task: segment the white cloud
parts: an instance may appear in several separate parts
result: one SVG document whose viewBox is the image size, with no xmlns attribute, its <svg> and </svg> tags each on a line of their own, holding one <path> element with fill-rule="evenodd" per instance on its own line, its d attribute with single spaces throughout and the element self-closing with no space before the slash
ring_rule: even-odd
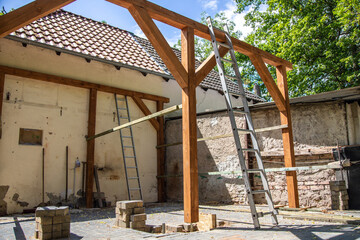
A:
<svg viewBox="0 0 360 240">
<path fill-rule="evenodd" d="M 253 29 L 249 26 L 245 26 L 245 17 L 246 13 L 242 13 L 240 14 L 235 12 L 237 9 L 235 2 L 231 1 L 225 5 L 226 7 L 227 8 L 223 11 L 228 19 L 232 21 L 236 24 L 235 26 L 235 30 L 238 30 L 242 32 L 242 34 L 241 38 L 243 39 L 248 35 L 250 34 Z"/>
<path fill-rule="evenodd" d="M 215 11 L 218 9 L 218 0 L 202 0 L 201 3 L 202 3 L 202 7 L 205 9 L 209 9 Z"/>
<path fill-rule="evenodd" d="M 146 38 L 147 40 L 147 37 L 146 36 L 138 25 L 136 25 L 134 26 L 135 30 L 134 28 L 134 34 L 139 37 Z"/>
</svg>

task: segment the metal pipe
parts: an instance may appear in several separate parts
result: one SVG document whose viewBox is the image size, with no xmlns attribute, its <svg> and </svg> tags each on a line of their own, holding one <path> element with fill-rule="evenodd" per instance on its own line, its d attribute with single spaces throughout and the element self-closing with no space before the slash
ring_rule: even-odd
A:
<svg viewBox="0 0 360 240">
<path fill-rule="evenodd" d="M 68 199 L 68 146 L 66 146 L 66 185 L 65 189 L 66 187 L 65 192 L 65 201 L 69 200 Z"/>
<path fill-rule="evenodd" d="M 45 195 L 45 182 L 44 184 L 45 176 L 45 169 L 44 171 L 45 163 L 45 150 L 43 147 L 42 152 L 42 202 L 43 204 L 45 202 L 44 197 L 45 199 L 44 193 Z"/>
</svg>

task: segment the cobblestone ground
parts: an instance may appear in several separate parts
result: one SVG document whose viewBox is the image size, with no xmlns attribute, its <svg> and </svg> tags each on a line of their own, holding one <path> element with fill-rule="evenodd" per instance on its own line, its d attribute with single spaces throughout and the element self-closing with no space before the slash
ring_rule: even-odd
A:
<svg viewBox="0 0 360 240">
<path fill-rule="evenodd" d="M 152 234 L 133 230 L 114 227 L 115 216 L 113 208 L 99 210 L 95 209 L 85 210 L 71 210 L 71 239 L 124 239 L 128 240 L 137 239 L 177 239 L 181 240 L 188 239 L 220 239 L 224 240 L 267 239 L 329 239 L 333 240 L 348 239 L 360 239 L 360 226 L 332 223 L 317 222 L 282 219 L 279 215 L 279 224 L 276 228 L 271 225 L 271 221 L 269 217 L 261 218 L 262 230 L 253 230 L 250 214 L 241 210 L 247 210 L 247 208 L 233 205 L 228 206 L 201 206 L 200 211 L 206 213 L 215 213 L 218 219 L 224 220 L 229 222 L 226 226 L 207 232 L 180 233 L 164 234 Z M 0 239 L 34 239 L 34 233 L 35 227 L 34 214 L 26 214 L 22 215 L 15 215 L 0 218 Z M 160 205 L 153 205 L 147 206 L 146 211 L 148 219 L 146 224 L 154 224 L 159 225 L 163 223 L 174 225 L 183 223 L 183 216 L 182 205 L 178 204 L 165 204 Z"/>
</svg>

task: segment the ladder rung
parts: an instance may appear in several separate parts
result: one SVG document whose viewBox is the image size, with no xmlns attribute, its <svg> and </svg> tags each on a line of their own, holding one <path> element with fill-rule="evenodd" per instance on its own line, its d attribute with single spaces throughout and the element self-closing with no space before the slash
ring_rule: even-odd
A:
<svg viewBox="0 0 360 240">
<path fill-rule="evenodd" d="M 132 138 L 132 136 L 121 136 L 124 138 Z"/>
<path fill-rule="evenodd" d="M 118 117 L 121 119 L 127 119 L 128 121 L 128 117 Z"/>
<path fill-rule="evenodd" d="M 259 151 L 258 150 L 250 148 L 243 148 L 242 151 L 255 152 Z"/>
<path fill-rule="evenodd" d="M 266 215 L 275 214 L 277 214 L 276 211 L 270 211 L 268 212 L 258 212 L 257 215 L 258 217 L 262 217 Z"/>
<path fill-rule="evenodd" d="M 234 80 L 238 80 L 238 78 L 234 76 L 226 75 L 225 76 L 226 78 Z"/>
<path fill-rule="evenodd" d="M 233 110 L 233 111 L 239 113 L 243 114 L 247 114 L 247 112 L 242 110 L 234 109 Z"/>
<path fill-rule="evenodd" d="M 122 110 L 127 110 L 127 108 L 122 108 L 120 107 L 117 109 Z"/>
<path fill-rule="evenodd" d="M 125 156 L 125 158 L 135 158 L 135 156 Z"/>
<path fill-rule="evenodd" d="M 133 180 L 134 179 L 138 179 L 138 177 L 130 177 L 127 179 L 132 179 Z"/>
<path fill-rule="evenodd" d="M 231 49 L 231 46 L 225 43 L 219 42 L 217 42 L 218 44 L 229 49 Z"/>
<path fill-rule="evenodd" d="M 125 98 L 117 98 L 118 101 L 125 101 Z"/>
<path fill-rule="evenodd" d="M 134 148 L 134 146 L 122 146 L 125 148 Z"/>
<path fill-rule="evenodd" d="M 222 61 L 227 62 L 233 64 L 235 63 L 232 61 L 232 60 L 224 58 L 220 58 Z"/>
<path fill-rule="evenodd" d="M 254 190 L 250 193 L 254 194 L 258 194 L 267 193 L 269 192 L 266 190 Z"/>
<path fill-rule="evenodd" d="M 129 188 L 129 190 L 142 190 L 139 188 Z"/>
<path fill-rule="evenodd" d="M 247 172 L 250 173 L 259 173 L 265 171 L 261 169 L 248 169 Z"/>
<path fill-rule="evenodd" d="M 229 94 L 233 95 L 238 96 L 244 97 L 246 95 L 242 93 L 232 92 L 229 91 Z"/>
<path fill-rule="evenodd" d="M 237 129 L 237 131 L 245 132 L 249 133 L 253 133 L 253 131 L 248 129 Z"/>
<path fill-rule="evenodd" d="M 129 167 L 125 167 L 131 169 L 136 169 L 138 167 L 131 166 Z"/>
</svg>

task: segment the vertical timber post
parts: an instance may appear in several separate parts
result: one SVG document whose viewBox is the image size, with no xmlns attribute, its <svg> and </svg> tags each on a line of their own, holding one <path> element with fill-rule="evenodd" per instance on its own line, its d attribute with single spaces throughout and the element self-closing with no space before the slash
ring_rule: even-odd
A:
<svg viewBox="0 0 360 240">
<path fill-rule="evenodd" d="M 157 175 L 159 176 L 164 176 L 165 174 L 165 155 L 164 148 L 158 148 L 157 151 Z M 161 178 L 157 178 L 158 190 L 158 202 L 166 202 L 165 179 L 162 177 Z M 165 143 L 164 134 L 164 117 L 162 116 L 158 117 L 159 127 L 158 131 L 157 132 L 157 146 L 162 145 Z M 163 110 L 164 104 L 162 101 L 157 101 L 157 112 Z"/>
<path fill-rule="evenodd" d="M 5 78 L 5 74 L 4 72 L 0 72 L 0 140 L 2 137 L 2 112 L 3 100 L 4 90 Z"/>
<path fill-rule="evenodd" d="M 182 109 L 183 153 L 183 176 L 184 198 L 184 221 L 187 223 L 191 223 L 198 222 L 199 218 L 198 175 L 197 148 L 197 133 L 196 110 L 196 98 L 195 63 L 194 40 L 194 29 L 187 27 L 181 30 L 182 63 L 188 74 L 187 87 L 182 89 L 182 103 L 183 109 Z"/>
<path fill-rule="evenodd" d="M 282 129 L 283 146 L 284 150 L 284 155 L 285 167 L 295 167 L 295 158 L 293 137 L 291 116 L 289 98 L 288 93 L 287 78 L 286 67 L 282 65 L 279 65 L 276 70 L 278 87 L 285 100 L 286 110 L 280 112 L 281 125 L 288 125 L 288 128 Z M 286 174 L 289 207 L 294 208 L 298 208 L 299 206 L 298 188 L 297 181 L 296 171 L 287 171 Z"/>
<path fill-rule="evenodd" d="M 95 143 L 95 139 L 94 139 L 87 141 L 87 158 L 86 187 L 86 207 L 88 208 L 92 208 L 93 206 L 93 195 L 94 173 L 94 165 Z M 89 100 L 88 126 L 88 136 L 92 136 L 95 135 L 96 115 L 97 94 L 97 90 L 95 89 L 90 89 Z"/>
</svg>

